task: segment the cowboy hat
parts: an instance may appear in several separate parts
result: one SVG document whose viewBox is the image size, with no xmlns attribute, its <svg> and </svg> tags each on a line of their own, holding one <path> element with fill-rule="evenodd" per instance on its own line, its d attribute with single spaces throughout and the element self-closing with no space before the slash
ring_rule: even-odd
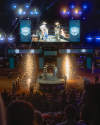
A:
<svg viewBox="0 0 100 125">
<path fill-rule="evenodd" d="M 45 22 L 43 22 L 43 24 L 48 24 Z"/>
</svg>

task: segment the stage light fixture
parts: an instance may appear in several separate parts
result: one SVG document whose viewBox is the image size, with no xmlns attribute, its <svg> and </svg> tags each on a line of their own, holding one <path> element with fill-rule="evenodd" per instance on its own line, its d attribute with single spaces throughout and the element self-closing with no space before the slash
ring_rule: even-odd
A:
<svg viewBox="0 0 100 125">
<path fill-rule="evenodd" d="M 80 15 L 83 13 L 80 11 L 77 13 Z"/>
<path fill-rule="evenodd" d="M 34 53 L 35 52 L 34 49 L 31 49 L 31 53 Z"/>
<path fill-rule="evenodd" d="M 95 37 L 96 41 L 100 41 L 100 36 L 97 36 Z"/>
<path fill-rule="evenodd" d="M 27 13 L 24 11 L 23 10 L 22 15 L 25 15 Z"/>
<path fill-rule="evenodd" d="M 32 15 L 35 13 L 32 11 L 29 13 Z"/>
<path fill-rule="evenodd" d="M 85 39 L 87 39 L 87 41 L 92 41 L 93 39 L 93 37 L 89 36 Z"/>
<path fill-rule="evenodd" d="M 85 51 L 86 53 L 86 49 L 82 49 L 83 54 Z"/>
<path fill-rule="evenodd" d="M 71 5 L 71 8 L 74 9 L 75 7 L 75 5 Z"/>
<path fill-rule="evenodd" d="M 6 39 L 4 37 L 0 37 L 0 41 L 4 41 Z"/>
<path fill-rule="evenodd" d="M 67 11 L 68 16 L 70 13 L 70 11 Z"/>
<path fill-rule="evenodd" d="M 15 5 L 13 5 L 13 9 L 16 9 L 18 7 Z"/>
<path fill-rule="evenodd" d="M 15 53 L 19 53 L 19 49 L 17 49 L 16 48 Z"/>
<path fill-rule="evenodd" d="M 75 9 L 74 14 L 78 14 L 78 10 L 76 10 Z"/>
<path fill-rule="evenodd" d="M 29 8 L 29 5 L 24 6 L 27 8 Z"/>
<path fill-rule="evenodd" d="M 69 49 L 66 50 L 67 53 L 71 53 L 71 50 Z"/>
<path fill-rule="evenodd" d="M 11 36 L 9 37 L 8 38 L 9 41 L 13 41 L 14 38 Z"/>
<path fill-rule="evenodd" d="M 73 17 L 70 18 L 73 20 Z"/>
<path fill-rule="evenodd" d="M 20 14 L 21 15 L 23 10 L 21 8 L 18 10 L 18 14 Z"/>
<path fill-rule="evenodd" d="M 87 5 L 83 5 L 83 9 L 87 9 Z"/>
</svg>

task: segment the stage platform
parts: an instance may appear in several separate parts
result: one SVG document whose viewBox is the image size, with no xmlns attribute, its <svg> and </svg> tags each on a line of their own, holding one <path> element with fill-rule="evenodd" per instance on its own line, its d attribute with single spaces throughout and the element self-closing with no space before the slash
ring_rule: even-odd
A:
<svg viewBox="0 0 100 125">
<path fill-rule="evenodd" d="M 47 73 L 47 78 L 44 80 L 43 81 L 43 74 L 40 74 L 39 73 L 38 77 L 36 82 L 38 83 L 45 84 L 60 84 L 65 82 L 65 80 L 60 78 L 55 78 L 53 75 L 53 73 Z M 42 78 L 39 78 L 39 75 L 41 75 L 42 77 Z"/>
<path fill-rule="evenodd" d="M 44 80 L 43 81 L 43 74 L 40 74 L 39 73 L 36 83 L 38 84 L 39 88 L 39 90 L 60 90 L 64 89 L 65 80 L 61 78 L 55 78 L 57 77 L 53 76 L 53 73 L 47 73 L 47 78 Z M 39 78 L 39 75 L 41 75 L 42 77 L 42 78 Z"/>
</svg>

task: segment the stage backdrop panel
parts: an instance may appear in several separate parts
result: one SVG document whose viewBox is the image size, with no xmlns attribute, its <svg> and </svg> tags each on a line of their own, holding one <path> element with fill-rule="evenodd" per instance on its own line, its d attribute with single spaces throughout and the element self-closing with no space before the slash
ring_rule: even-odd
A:
<svg viewBox="0 0 100 125">
<path fill-rule="evenodd" d="M 44 51 L 44 56 L 57 56 L 57 51 Z"/>
<path fill-rule="evenodd" d="M 59 70 L 62 66 L 62 58 L 57 58 L 57 67 Z"/>
<path fill-rule="evenodd" d="M 31 42 L 31 20 L 20 20 L 20 41 L 23 42 Z"/>
<path fill-rule="evenodd" d="M 70 42 L 80 42 L 80 20 L 70 20 L 69 29 L 70 38 Z"/>
<path fill-rule="evenodd" d="M 10 69 L 14 69 L 14 58 L 9 58 L 9 67 Z"/>
<path fill-rule="evenodd" d="M 44 68 L 44 58 L 39 58 L 39 68 L 42 69 Z"/>
<path fill-rule="evenodd" d="M 91 68 L 91 57 L 87 57 L 87 68 Z"/>
</svg>

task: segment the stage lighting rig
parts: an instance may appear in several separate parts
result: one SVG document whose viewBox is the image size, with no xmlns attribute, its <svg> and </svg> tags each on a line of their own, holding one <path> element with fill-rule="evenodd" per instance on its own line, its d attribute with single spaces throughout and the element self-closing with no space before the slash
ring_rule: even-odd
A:
<svg viewBox="0 0 100 125">
<path fill-rule="evenodd" d="M 27 5 L 24 7 L 28 9 L 29 7 L 29 5 Z"/>
<path fill-rule="evenodd" d="M 85 39 L 88 39 L 86 40 L 90 42 L 94 39 L 93 38 L 92 36 L 89 36 Z"/>
<path fill-rule="evenodd" d="M 12 35 L 8 37 L 9 42 L 10 41 L 13 41 L 14 39 L 12 36 Z"/>
<path fill-rule="evenodd" d="M 16 9 L 18 7 L 15 5 L 13 5 L 13 9 Z"/>
<path fill-rule="evenodd" d="M 16 53 L 18 54 L 19 53 L 19 49 L 16 49 L 15 52 Z"/>
<path fill-rule="evenodd" d="M 21 8 L 18 10 L 18 14 L 21 15 L 23 11 Z"/>
</svg>

